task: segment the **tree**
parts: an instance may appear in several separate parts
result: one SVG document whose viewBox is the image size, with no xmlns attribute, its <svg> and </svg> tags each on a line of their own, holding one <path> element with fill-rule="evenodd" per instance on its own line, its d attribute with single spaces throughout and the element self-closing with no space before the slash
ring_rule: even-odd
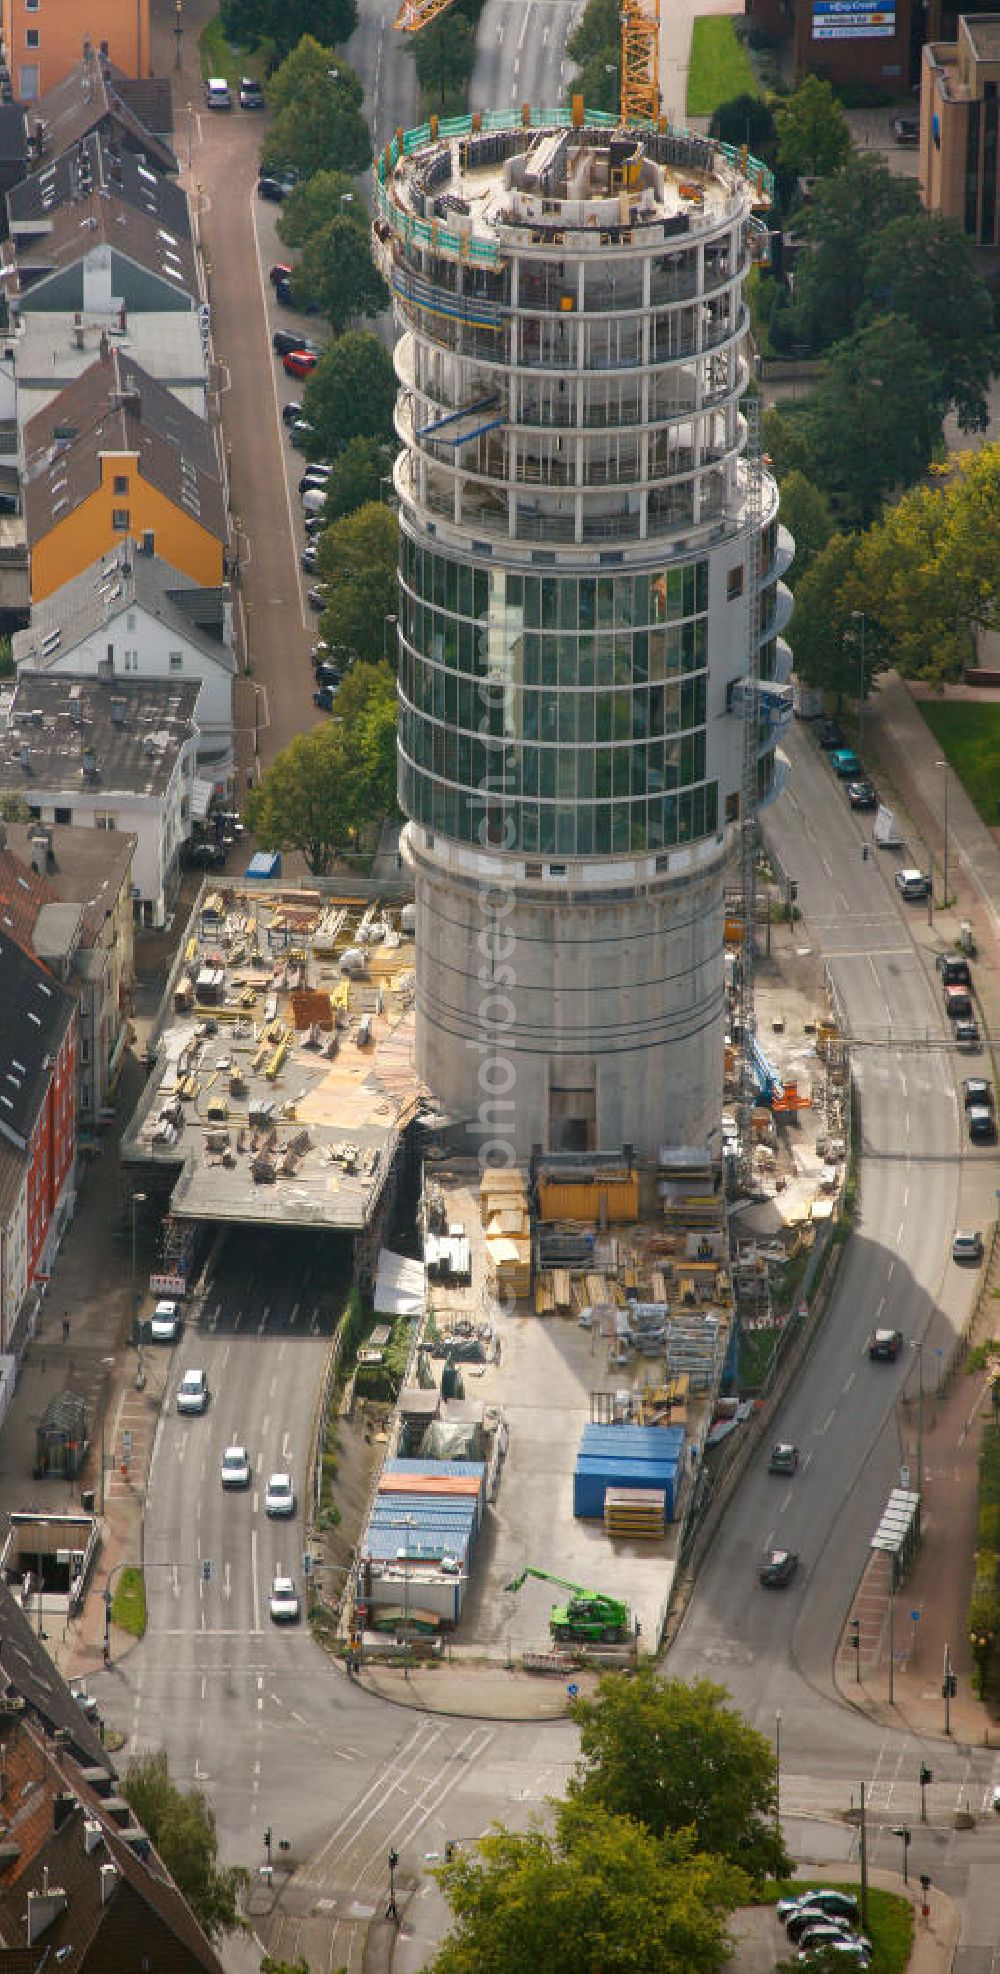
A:
<svg viewBox="0 0 1000 1974">
<path fill-rule="evenodd" d="M 780 486 L 793 472 L 799 472 L 807 479 L 815 481 L 817 474 L 809 439 L 808 427 L 804 418 L 772 408 L 764 412 L 762 423 L 762 439 L 773 471 Z"/>
<path fill-rule="evenodd" d="M 332 44 L 348 41 L 357 24 L 356 0 L 222 0 L 220 11 L 223 30 L 230 41 L 254 46 L 266 40 L 274 43 L 279 56 L 287 54 L 303 36 L 307 35 Z"/>
<path fill-rule="evenodd" d="M 995 545 L 1000 536 L 1000 445 L 951 456 L 934 485 L 915 489 L 898 502 L 860 542 L 857 561 L 858 605 L 881 624 L 890 661 L 902 674 L 936 683 L 959 675 L 972 656 L 972 626 L 978 622 L 995 625 L 1000 617 L 1000 572 Z"/>
<path fill-rule="evenodd" d="M 839 171 L 851 155 L 853 143 L 847 119 L 829 83 L 812 74 L 807 74 L 786 103 L 778 105 L 775 115 L 778 157 L 782 167 L 798 176 L 828 177 Z"/>
<path fill-rule="evenodd" d="M 304 385 L 303 414 L 313 427 L 308 450 L 312 457 L 333 460 L 355 436 L 388 442 L 392 434 L 392 418 L 396 389 L 392 359 L 379 339 L 369 331 L 350 331 L 329 344 Z"/>
<path fill-rule="evenodd" d="M 814 398 L 808 423 L 808 436 L 819 479 L 825 479 L 838 512 L 852 525 L 868 525 L 878 514 L 883 501 L 893 489 L 909 487 L 927 468 L 935 441 L 940 438 L 941 419 L 932 360 L 917 329 L 903 317 L 885 315 L 833 348 Z"/>
<path fill-rule="evenodd" d="M 356 437 L 349 442 L 333 463 L 333 468 L 326 484 L 325 517 L 328 525 L 365 504 L 379 501 L 383 496 L 383 483 L 390 474 L 394 455 L 394 449 L 378 440 Z"/>
<path fill-rule="evenodd" d="M 322 619 L 322 634 L 333 649 L 341 649 L 353 659 L 377 661 L 388 648 L 386 619 L 398 610 L 398 524 L 393 510 L 384 504 L 371 501 L 334 524 L 321 536 L 318 559 L 319 572 L 328 589 L 328 603 Z"/>
<path fill-rule="evenodd" d="M 184 1792 L 171 1781 L 166 1753 L 161 1751 L 131 1758 L 122 1785 L 123 1794 L 148 1834 L 207 1936 L 212 1940 L 241 1926 L 238 1899 L 249 1878 L 246 1871 L 238 1867 L 221 1867 L 218 1863 L 218 1842 L 214 1814 L 203 1793 L 196 1789 Z"/>
<path fill-rule="evenodd" d="M 744 1875 L 719 1859 L 697 1854 L 689 1832 L 656 1838 L 631 1821 L 596 1808 L 583 1817 L 564 1804 L 557 1808 L 553 1835 L 536 1826 L 522 1835 L 500 1826 L 436 1872 L 453 1913 L 453 1926 L 431 1962 L 428 1974 L 522 1974 L 527 1967 L 547 1974 L 636 1974 L 654 1966 L 660 1974 L 719 1974 L 732 1950 L 726 1920 L 749 1889 Z"/>
<path fill-rule="evenodd" d="M 787 632 L 794 653 L 796 673 L 802 682 L 839 696 L 857 694 L 859 650 L 855 640 L 853 614 L 860 604 L 856 568 L 859 537 L 836 532 L 819 550 L 799 579 L 795 593 L 795 608 Z M 876 665 L 878 645 L 876 620 L 871 613 L 866 613 L 865 659 L 867 688 Z"/>
<path fill-rule="evenodd" d="M 779 483 L 781 518 L 795 539 L 795 558 L 786 578 L 789 587 L 795 588 L 817 555 L 822 551 L 834 530 L 834 522 L 830 506 L 823 493 L 800 469 L 788 473 Z"/>
<path fill-rule="evenodd" d="M 299 735 L 276 757 L 254 789 L 248 793 L 245 808 L 247 824 L 264 846 L 273 850 L 300 849 L 313 876 L 329 875 L 338 847 L 347 841 L 356 823 L 350 787 L 350 755 L 346 730 L 340 719 L 330 719 L 309 733 Z"/>
<path fill-rule="evenodd" d="M 306 179 L 335 162 L 346 173 L 361 172 L 370 163 L 372 147 L 368 127 L 361 112 L 363 88 L 353 69 L 331 48 L 325 48 L 308 35 L 303 37 L 267 83 L 267 99 L 276 115 L 261 147 L 261 165 L 266 172 L 293 167 Z"/>
<path fill-rule="evenodd" d="M 346 195 L 349 200 L 348 215 L 363 229 L 367 229 L 369 215 L 350 175 L 343 171 L 323 169 L 296 186 L 281 208 L 277 223 L 277 232 L 283 243 L 291 249 L 302 249 L 313 234 L 323 232 L 332 220 L 345 211 L 343 201 Z"/>
<path fill-rule="evenodd" d="M 898 217 L 915 221 L 920 212 L 919 196 L 914 181 L 889 174 L 882 161 L 857 153 L 834 175 L 817 182 L 811 202 L 801 214 L 801 228 L 812 247 L 799 256 L 796 268 L 795 311 L 798 339 L 819 350 L 848 336 L 868 295 L 867 279 L 870 248 L 882 228 Z"/>
<path fill-rule="evenodd" d="M 589 1811 L 599 1809 L 637 1820 L 656 1838 L 671 1832 L 690 1832 L 698 1849 L 728 1860 L 756 1881 L 785 1873 L 790 1866 L 778 1822 L 774 1755 L 769 1743 L 729 1706 L 725 1689 L 706 1681 L 663 1680 L 646 1664 L 630 1682 L 613 1673 L 600 1677 L 595 1698 L 579 1698 L 569 1709 L 580 1729 L 582 1759 L 570 1784 L 569 1797 Z"/>
<path fill-rule="evenodd" d="M 860 319 L 890 312 L 908 319 L 920 334 L 938 380 L 937 401 L 943 415 L 954 404 L 962 430 L 984 430 L 990 421 L 986 396 L 991 378 L 1000 366 L 1000 348 L 994 327 L 992 299 L 975 265 L 971 245 L 953 222 L 933 213 L 920 212 L 916 217 L 896 218 L 882 227 L 871 244 L 866 273 L 867 300 Z"/>
<path fill-rule="evenodd" d="M 292 283 L 293 298 L 297 303 L 317 299 L 336 332 L 341 332 L 353 316 L 377 316 L 389 305 L 388 291 L 372 260 L 368 235 L 353 218 L 339 212 L 321 232 L 314 233 L 306 242 L 301 258 L 293 271 Z"/>
<path fill-rule="evenodd" d="M 448 14 L 433 21 L 417 35 L 410 38 L 410 47 L 415 59 L 418 79 L 424 95 L 437 111 L 444 113 L 464 110 L 467 82 L 474 68 L 476 55 L 475 36 L 468 20 L 461 12 L 452 9 Z"/>
<path fill-rule="evenodd" d="M 580 19 L 567 41 L 567 54 L 581 68 L 595 59 L 616 63 L 620 62 L 621 29 L 619 0 L 589 0 Z"/>
<path fill-rule="evenodd" d="M 352 791 L 359 829 L 367 823 L 379 822 L 396 807 L 396 742 L 397 708 L 395 675 L 387 662 L 354 664 L 345 677 L 337 697 L 336 713 L 352 740 Z"/>
<path fill-rule="evenodd" d="M 747 146 L 750 154 L 770 164 L 775 160 L 777 149 L 777 130 L 774 115 L 770 107 L 761 97 L 745 92 L 718 105 L 711 118 L 709 133 L 713 138 L 736 147 Z"/>
</svg>

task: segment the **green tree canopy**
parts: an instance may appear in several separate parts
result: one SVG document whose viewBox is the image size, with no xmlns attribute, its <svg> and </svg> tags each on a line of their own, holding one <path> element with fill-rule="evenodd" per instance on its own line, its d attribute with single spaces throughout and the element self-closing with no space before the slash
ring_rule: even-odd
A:
<svg viewBox="0 0 1000 1974">
<path fill-rule="evenodd" d="M 421 91 L 430 107 L 442 114 L 460 112 L 465 106 L 466 85 L 475 65 L 476 48 L 474 33 L 469 21 L 460 10 L 453 8 L 409 38 L 409 48 L 414 57 Z"/>
<path fill-rule="evenodd" d="M 826 178 L 838 172 L 852 154 L 853 146 L 849 124 L 830 84 L 813 74 L 807 74 L 787 101 L 778 105 L 775 114 L 778 159 L 784 169 L 798 175 Z"/>
<path fill-rule="evenodd" d="M 633 1822 L 595 1807 L 582 1816 L 563 1804 L 556 1811 L 554 1835 L 535 1827 L 523 1835 L 499 1827 L 436 1872 L 453 1913 L 453 1927 L 430 1963 L 429 1974 L 525 1974 L 526 1969 L 545 1970 L 545 1974 L 637 1974 L 654 1967 L 661 1974 L 720 1974 L 732 1950 L 726 1920 L 749 1889 L 743 1874 L 717 1858 L 697 1854 L 689 1832 L 656 1838 Z"/>
<path fill-rule="evenodd" d="M 266 41 L 273 42 L 279 56 L 287 55 L 303 36 L 315 37 L 320 42 L 339 43 L 348 40 L 357 24 L 356 0 L 221 0 L 220 15 L 226 38 L 234 43 L 253 45 Z"/>
<path fill-rule="evenodd" d="M 358 826 L 350 785 L 350 752 L 345 728 L 339 719 L 329 719 L 311 732 L 297 735 L 272 763 L 245 801 L 245 814 L 248 825 L 265 848 L 273 850 L 300 849 L 313 876 L 328 875 L 339 847 L 348 842 L 352 829 Z"/>
<path fill-rule="evenodd" d="M 814 398 L 808 423 L 810 449 L 820 478 L 828 487 L 839 512 L 850 525 L 866 526 L 878 515 L 884 498 L 895 489 L 909 487 L 926 470 L 941 429 L 941 409 L 936 393 L 937 377 L 930 354 L 917 328 L 903 317 L 885 315 L 833 348 Z"/>
<path fill-rule="evenodd" d="M 800 576 L 795 593 L 795 608 L 787 633 L 794 653 L 796 673 L 803 683 L 818 687 L 830 694 L 856 696 L 860 650 L 853 613 L 860 605 L 861 592 L 856 571 L 859 537 L 840 533 L 831 535 Z M 866 624 L 865 648 L 866 688 L 878 663 L 879 645 L 875 618 Z"/>
<path fill-rule="evenodd" d="M 389 663 L 358 662 L 349 669 L 337 696 L 336 713 L 352 740 L 352 773 L 356 808 L 363 822 L 380 821 L 396 807 L 396 733 L 397 711 L 395 675 Z"/>
<path fill-rule="evenodd" d="M 619 63 L 621 42 L 620 7 L 617 0 L 588 0 L 578 23 L 567 39 L 567 54 L 581 68 L 594 59 Z"/>
<path fill-rule="evenodd" d="M 369 331 L 349 331 L 330 343 L 306 381 L 303 396 L 303 414 L 314 426 L 309 446 L 310 457 L 335 460 L 353 438 L 362 437 L 388 443 L 392 437 L 392 418 L 396 389 L 392 359 L 379 338 Z"/>
<path fill-rule="evenodd" d="M 808 422 L 804 416 L 772 408 L 764 412 L 762 423 L 762 440 L 771 465 L 780 486 L 792 473 L 797 472 L 813 482 L 817 479 L 816 467 L 810 443 Z"/>
<path fill-rule="evenodd" d="M 342 331 L 353 316 L 377 316 L 389 305 L 388 291 L 373 262 L 368 234 L 352 217 L 339 212 L 323 230 L 313 233 L 307 240 L 292 277 L 293 298 L 300 304 L 316 299 L 336 332 Z"/>
<path fill-rule="evenodd" d="M 369 216 L 363 200 L 349 174 L 340 170 L 322 169 L 296 187 L 283 204 L 277 222 L 277 232 L 283 243 L 291 249 L 301 249 L 313 234 L 323 232 L 332 220 L 346 210 L 342 202 L 348 194 L 347 214 L 363 229 L 367 228 Z"/>
<path fill-rule="evenodd" d="M 757 1881 L 786 1872 L 789 1864 L 778 1821 L 774 1755 L 769 1742 L 728 1705 L 726 1689 L 705 1681 L 664 1680 L 647 1664 L 628 1682 L 615 1673 L 600 1677 L 595 1697 L 575 1701 L 570 1710 L 580 1729 L 582 1759 L 568 1789 L 571 1798 L 589 1812 L 598 1809 L 637 1820 L 655 1837 L 689 1831 L 698 1849 L 728 1860 Z"/>
<path fill-rule="evenodd" d="M 775 160 L 777 149 L 777 129 L 774 115 L 769 105 L 761 97 L 745 92 L 719 105 L 713 113 L 709 128 L 712 137 L 736 147 L 746 145 L 751 155 L 770 163 Z"/>
<path fill-rule="evenodd" d="M 798 223 L 812 246 L 798 257 L 795 284 L 795 310 L 797 338 L 819 351 L 852 333 L 858 315 L 869 296 L 868 281 L 869 253 L 881 229 L 897 218 L 915 220 L 920 212 L 919 194 L 913 180 L 892 175 L 881 161 L 863 153 L 854 154 L 839 171 L 818 181 Z"/>
<path fill-rule="evenodd" d="M 335 161 L 338 168 L 348 174 L 363 171 L 370 162 L 372 146 L 368 127 L 360 110 L 364 90 L 354 71 L 333 48 L 325 48 L 308 35 L 303 37 L 267 83 L 267 98 L 276 115 L 260 149 L 262 169 L 270 171 L 293 167 L 306 179 Z"/>
<path fill-rule="evenodd" d="M 349 442 L 335 460 L 326 487 L 325 519 L 330 524 L 368 502 L 379 502 L 389 490 L 383 487 L 383 482 L 391 473 L 395 449 L 378 440 L 356 437 Z"/>
<path fill-rule="evenodd" d="M 146 1831 L 209 1939 L 214 1939 L 240 1926 L 238 1900 L 249 1874 L 240 1868 L 219 1866 L 215 1815 L 201 1790 L 182 1791 L 171 1780 L 166 1753 L 159 1751 L 130 1759 L 122 1785 L 123 1794 Z"/>
<path fill-rule="evenodd" d="M 857 563 L 858 603 L 882 628 L 890 662 L 903 674 L 936 683 L 958 675 L 973 656 L 972 627 L 977 621 L 994 626 L 1000 621 L 1000 567 L 995 546 L 1000 538 L 1000 445 L 951 456 L 933 486 L 916 488 L 893 506 L 859 543 Z"/>
<path fill-rule="evenodd" d="M 795 588 L 818 553 L 823 549 L 834 530 L 834 522 L 829 502 L 819 488 L 798 469 L 793 469 L 780 482 L 780 517 L 795 539 L 795 558 L 785 579 L 790 588 Z"/>
<path fill-rule="evenodd" d="M 953 222 L 933 213 L 922 212 L 913 217 L 900 217 L 883 225 L 870 244 L 866 272 L 866 298 L 860 321 L 891 312 L 908 320 L 920 334 L 938 380 L 936 401 L 943 416 L 954 403 L 962 430 L 984 430 L 990 421 L 986 392 L 1000 362 L 1000 348 L 994 326 L 992 299 L 975 263 L 971 245 Z"/>
<path fill-rule="evenodd" d="M 318 569 L 327 586 L 328 600 L 322 621 L 322 633 L 330 645 L 354 659 L 378 661 L 389 648 L 387 617 L 396 615 L 398 604 L 398 524 L 394 511 L 387 505 L 371 501 L 334 524 L 320 537 Z"/>
</svg>

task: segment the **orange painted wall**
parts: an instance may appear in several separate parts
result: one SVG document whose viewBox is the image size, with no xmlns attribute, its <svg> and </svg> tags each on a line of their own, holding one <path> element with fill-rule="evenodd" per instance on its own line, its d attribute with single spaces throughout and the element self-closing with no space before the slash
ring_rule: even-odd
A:
<svg viewBox="0 0 1000 1974">
<path fill-rule="evenodd" d="M 35 9 L 28 9 L 24 0 L 2 0 L 2 18 L 5 44 L 16 96 L 23 94 L 21 71 L 26 66 L 37 67 L 39 96 L 63 81 L 81 60 L 85 35 L 95 50 L 107 41 L 110 59 L 128 76 L 141 77 L 151 74 L 149 32 L 149 0 L 40 0 Z M 29 47 L 27 40 L 28 29 L 38 34 L 37 46 Z"/>
<path fill-rule="evenodd" d="M 147 529 L 154 533 L 156 554 L 203 586 L 217 586 L 223 582 L 223 545 L 197 519 L 142 479 L 134 455 L 106 455 L 102 460 L 102 484 L 31 547 L 31 601 L 41 601 L 68 580 L 80 574 L 127 536 L 138 543 Z M 128 510 L 128 530 L 114 527 L 113 516 L 115 509 Z M 114 493 L 115 476 L 128 478 L 128 493 Z"/>
</svg>

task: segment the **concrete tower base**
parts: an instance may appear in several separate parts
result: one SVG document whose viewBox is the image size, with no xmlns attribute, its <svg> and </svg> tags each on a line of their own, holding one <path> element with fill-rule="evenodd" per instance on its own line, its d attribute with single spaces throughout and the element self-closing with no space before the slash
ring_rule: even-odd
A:
<svg viewBox="0 0 1000 1974">
<path fill-rule="evenodd" d="M 540 866 L 545 875 L 532 881 L 512 858 L 458 852 L 412 823 L 403 834 L 402 854 L 414 878 L 417 918 L 417 1068 L 445 1113 L 465 1130 L 468 1149 L 495 1161 L 526 1157 L 535 1144 L 549 1151 L 602 1150 L 630 1143 L 640 1158 L 656 1160 L 661 1145 L 704 1145 L 719 1125 L 723 1071 L 723 888 L 727 852 L 721 843 L 675 854 L 666 873 L 656 869 L 662 858 L 603 863 L 597 888 L 593 866 Z"/>
</svg>

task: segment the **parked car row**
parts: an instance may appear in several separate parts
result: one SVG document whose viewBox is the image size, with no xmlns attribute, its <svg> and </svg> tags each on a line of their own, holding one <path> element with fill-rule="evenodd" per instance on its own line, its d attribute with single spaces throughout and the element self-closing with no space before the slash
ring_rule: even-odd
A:
<svg viewBox="0 0 1000 1974">
<path fill-rule="evenodd" d="M 225 78 L 214 77 L 205 80 L 205 104 L 211 110 L 231 111 L 233 107 L 233 97 L 229 83 Z M 240 81 L 238 95 L 240 109 L 262 112 L 266 107 L 262 85 L 257 79 L 244 76 Z"/>
<path fill-rule="evenodd" d="M 779 1900 L 776 1910 L 779 1921 L 784 1927 L 789 1939 L 799 1949 L 798 1960 L 807 1965 L 816 1958 L 835 1955 L 862 1967 L 869 1967 L 873 1949 L 870 1940 L 859 1931 L 859 1905 L 854 1895 L 834 1887 L 821 1887 L 806 1890 L 796 1897 Z"/>
</svg>

